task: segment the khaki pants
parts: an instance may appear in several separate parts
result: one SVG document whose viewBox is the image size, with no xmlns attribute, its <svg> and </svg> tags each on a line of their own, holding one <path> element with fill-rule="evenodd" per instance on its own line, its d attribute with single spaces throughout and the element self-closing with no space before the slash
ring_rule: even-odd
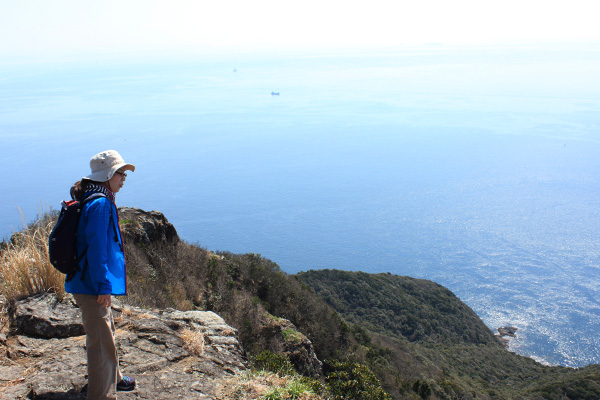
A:
<svg viewBox="0 0 600 400">
<path fill-rule="evenodd" d="M 86 342 L 88 365 L 88 388 L 87 395 L 88 400 L 113 400 L 117 398 L 116 391 L 116 385 L 122 378 L 119 368 L 119 363 L 114 334 L 115 328 L 111 308 L 106 308 L 97 303 L 97 295 L 73 294 L 77 304 L 81 311 L 83 324 L 86 334 Z"/>
</svg>

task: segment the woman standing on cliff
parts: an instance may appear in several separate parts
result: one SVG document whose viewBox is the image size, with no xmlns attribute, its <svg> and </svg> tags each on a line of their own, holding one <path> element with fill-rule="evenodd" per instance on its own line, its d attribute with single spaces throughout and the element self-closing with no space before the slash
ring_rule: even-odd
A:
<svg viewBox="0 0 600 400">
<path fill-rule="evenodd" d="M 83 326 L 86 332 L 86 343 L 88 363 L 88 400 L 116 399 L 116 390 L 128 391 L 135 389 L 135 379 L 121 375 L 114 333 L 115 329 L 111 309 L 111 295 L 125 295 L 127 290 L 125 261 L 117 211 L 115 203 L 115 194 L 122 188 L 127 176 L 126 171 L 135 171 L 135 166 L 125 162 L 118 152 L 109 150 L 97 154 L 90 160 L 91 174 L 78 181 L 71 189 L 72 198 L 80 201 L 93 194 L 98 193 L 102 195 L 85 203 L 82 209 L 77 230 L 77 247 L 78 255 L 84 254 L 79 264 L 80 268 L 71 280 L 65 282 L 65 291 L 72 293 L 82 313 Z"/>
</svg>

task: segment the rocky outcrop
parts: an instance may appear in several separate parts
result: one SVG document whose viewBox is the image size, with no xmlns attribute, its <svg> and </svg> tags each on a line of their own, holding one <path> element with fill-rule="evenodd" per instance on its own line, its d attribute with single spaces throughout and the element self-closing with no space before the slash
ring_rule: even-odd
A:
<svg viewBox="0 0 600 400">
<path fill-rule="evenodd" d="M 126 240 L 131 240 L 135 243 L 144 244 L 146 245 L 152 242 L 172 243 L 180 240 L 175 228 L 166 218 L 163 214 L 157 211 L 145 211 L 138 208 L 124 207 L 119 207 L 119 216 L 122 233 L 126 238 Z"/>
<path fill-rule="evenodd" d="M 75 336 L 84 335 L 85 332 L 81 323 L 81 315 L 74 302 L 71 296 L 63 301 L 59 301 L 57 297 L 46 295 L 34 296 L 22 301 L 16 301 L 9 305 L 8 313 L 10 320 L 10 325 L 17 333 L 33 337 L 45 338 L 49 339 L 54 338 L 63 338 Z"/>
<path fill-rule="evenodd" d="M 506 326 L 508 327 L 503 327 L 497 328 L 498 333 L 496 335 L 497 337 L 500 341 L 505 347 L 508 347 L 510 342 L 510 338 L 515 338 L 516 336 L 516 332 L 518 328 L 510 326 Z"/>
<path fill-rule="evenodd" d="M 169 252 L 178 246 L 168 246 L 172 244 L 177 244 L 180 240 L 174 227 L 165 217 L 162 213 L 155 211 L 146 211 L 136 208 L 120 207 L 119 212 L 121 229 L 126 245 L 127 256 L 146 260 L 135 264 L 143 265 L 146 269 L 137 269 L 131 274 L 140 281 L 150 281 L 160 275 L 155 271 L 166 265 L 170 266 L 173 261 L 168 258 Z M 288 356 L 297 371 L 305 376 L 322 376 L 322 363 L 317 357 L 311 341 L 288 320 L 272 316 L 265 311 L 265 315 L 261 317 L 259 326 L 255 334 L 257 342 L 261 342 L 259 348 Z M 222 260 L 224 257 L 209 253 L 216 260 Z M 134 248 L 128 247 L 129 243 L 135 243 Z M 159 251 L 148 251 L 157 247 Z"/>
<path fill-rule="evenodd" d="M 135 377 L 139 387 L 131 393 L 119 393 L 119 399 L 214 399 L 220 381 L 247 369 L 245 358 L 238 342 L 236 330 L 230 327 L 217 314 L 202 311 L 150 310 L 121 305 L 117 300 L 113 306 L 117 330 L 116 337 L 119 350 L 122 373 Z M 59 302 L 54 295 L 45 294 L 14 302 L 10 307 L 11 333 L 0 335 L 0 399 L 86 399 L 86 372 L 85 335 L 81 334 L 83 327 L 73 327 L 80 313 L 70 298 Z M 64 312 L 67 323 L 60 317 Z"/>
<path fill-rule="evenodd" d="M 216 399 L 222 382 L 248 369 L 244 354 L 237 338 L 237 332 L 215 313 L 203 311 L 151 310 L 124 305 L 115 299 L 113 306 L 117 330 L 116 336 L 120 357 L 121 370 L 138 381 L 138 387 L 133 393 L 119 393 L 119 399 Z M 79 310 L 70 295 L 60 301 L 55 295 L 43 294 L 9 302 L 0 295 L 0 399 L 82 399 L 86 398 L 87 368 L 84 331 Z M 153 268 L 168 266 L 176 259 L 178 249 L 183 245 L 174 228 L 161 213 L 154 211 L 148 212 L 135 208 L 121 207 L 119 211 L 121 229 L 130 265 Z M 322 366 L 316 355 L 311 342 L 289 321 L 266 313 L 254 334 L 254 340 L 261 343 L 259 350 L 267 349 L 288 356 L 298 372 L 305 375 L 318 376 L 322 373 Z M 154 296 L 158 287 L 152 285 L 145 295 Z M 128 271 L 135 277 L 146 276 L 134 269 Z M 148 282 L 156 277 L 149 274 Z M 139 280 L 137 288 L 143 287 Z"/>
<path fill-rule="evenodd" d="M 293 323 L 286 319 L 266 314 L 261 321 L 259 331 L 257 336 L 262 343 L 262 347 L 274 353 L 286 355 L 299 373 L 306 376 L 318 377 L 322 375 L 322 363 L 317 357 L 311 342 L 303 333 L 299 331 Z"/>
</svg>

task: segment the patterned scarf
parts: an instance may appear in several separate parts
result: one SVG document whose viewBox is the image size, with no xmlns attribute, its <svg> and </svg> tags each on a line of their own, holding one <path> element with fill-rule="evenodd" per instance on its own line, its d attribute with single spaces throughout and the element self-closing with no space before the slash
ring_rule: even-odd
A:
<svg viewBox="0 0 600 400">
<path fill-rule="evenodd" d="M 87 186 L 85 191 L 86 195 L 91 192 L 100 193 L 102 193 L 114 203 L 115 201 L 115 195 L 112 191 L 107 188 L 106 187 L 91 183 L 90 182 Z"/>
</svg>

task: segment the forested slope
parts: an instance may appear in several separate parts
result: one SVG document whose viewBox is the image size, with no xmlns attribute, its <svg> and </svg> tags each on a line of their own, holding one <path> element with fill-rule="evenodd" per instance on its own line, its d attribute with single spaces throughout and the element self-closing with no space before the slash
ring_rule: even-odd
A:
<svg viewBox="0 0 600 400">
<path fill-rule="evenodd" d="M 531 359 L 507 351 L 474 312 L 447 289 L 433 282 L 388 274 L 371 274 L 332 270 L 300 272 L 297 277 L 312 288 L 347 320 L 364 330 L 361 336 L 368 364 L 382 380 L 386 389 L 397 398 L 408 397 L 410 389 L 423 398 L 573 399 L 600 399 L 600 366 L 593 365 L 580 369 L 544 366 Z"/>
</svg>

